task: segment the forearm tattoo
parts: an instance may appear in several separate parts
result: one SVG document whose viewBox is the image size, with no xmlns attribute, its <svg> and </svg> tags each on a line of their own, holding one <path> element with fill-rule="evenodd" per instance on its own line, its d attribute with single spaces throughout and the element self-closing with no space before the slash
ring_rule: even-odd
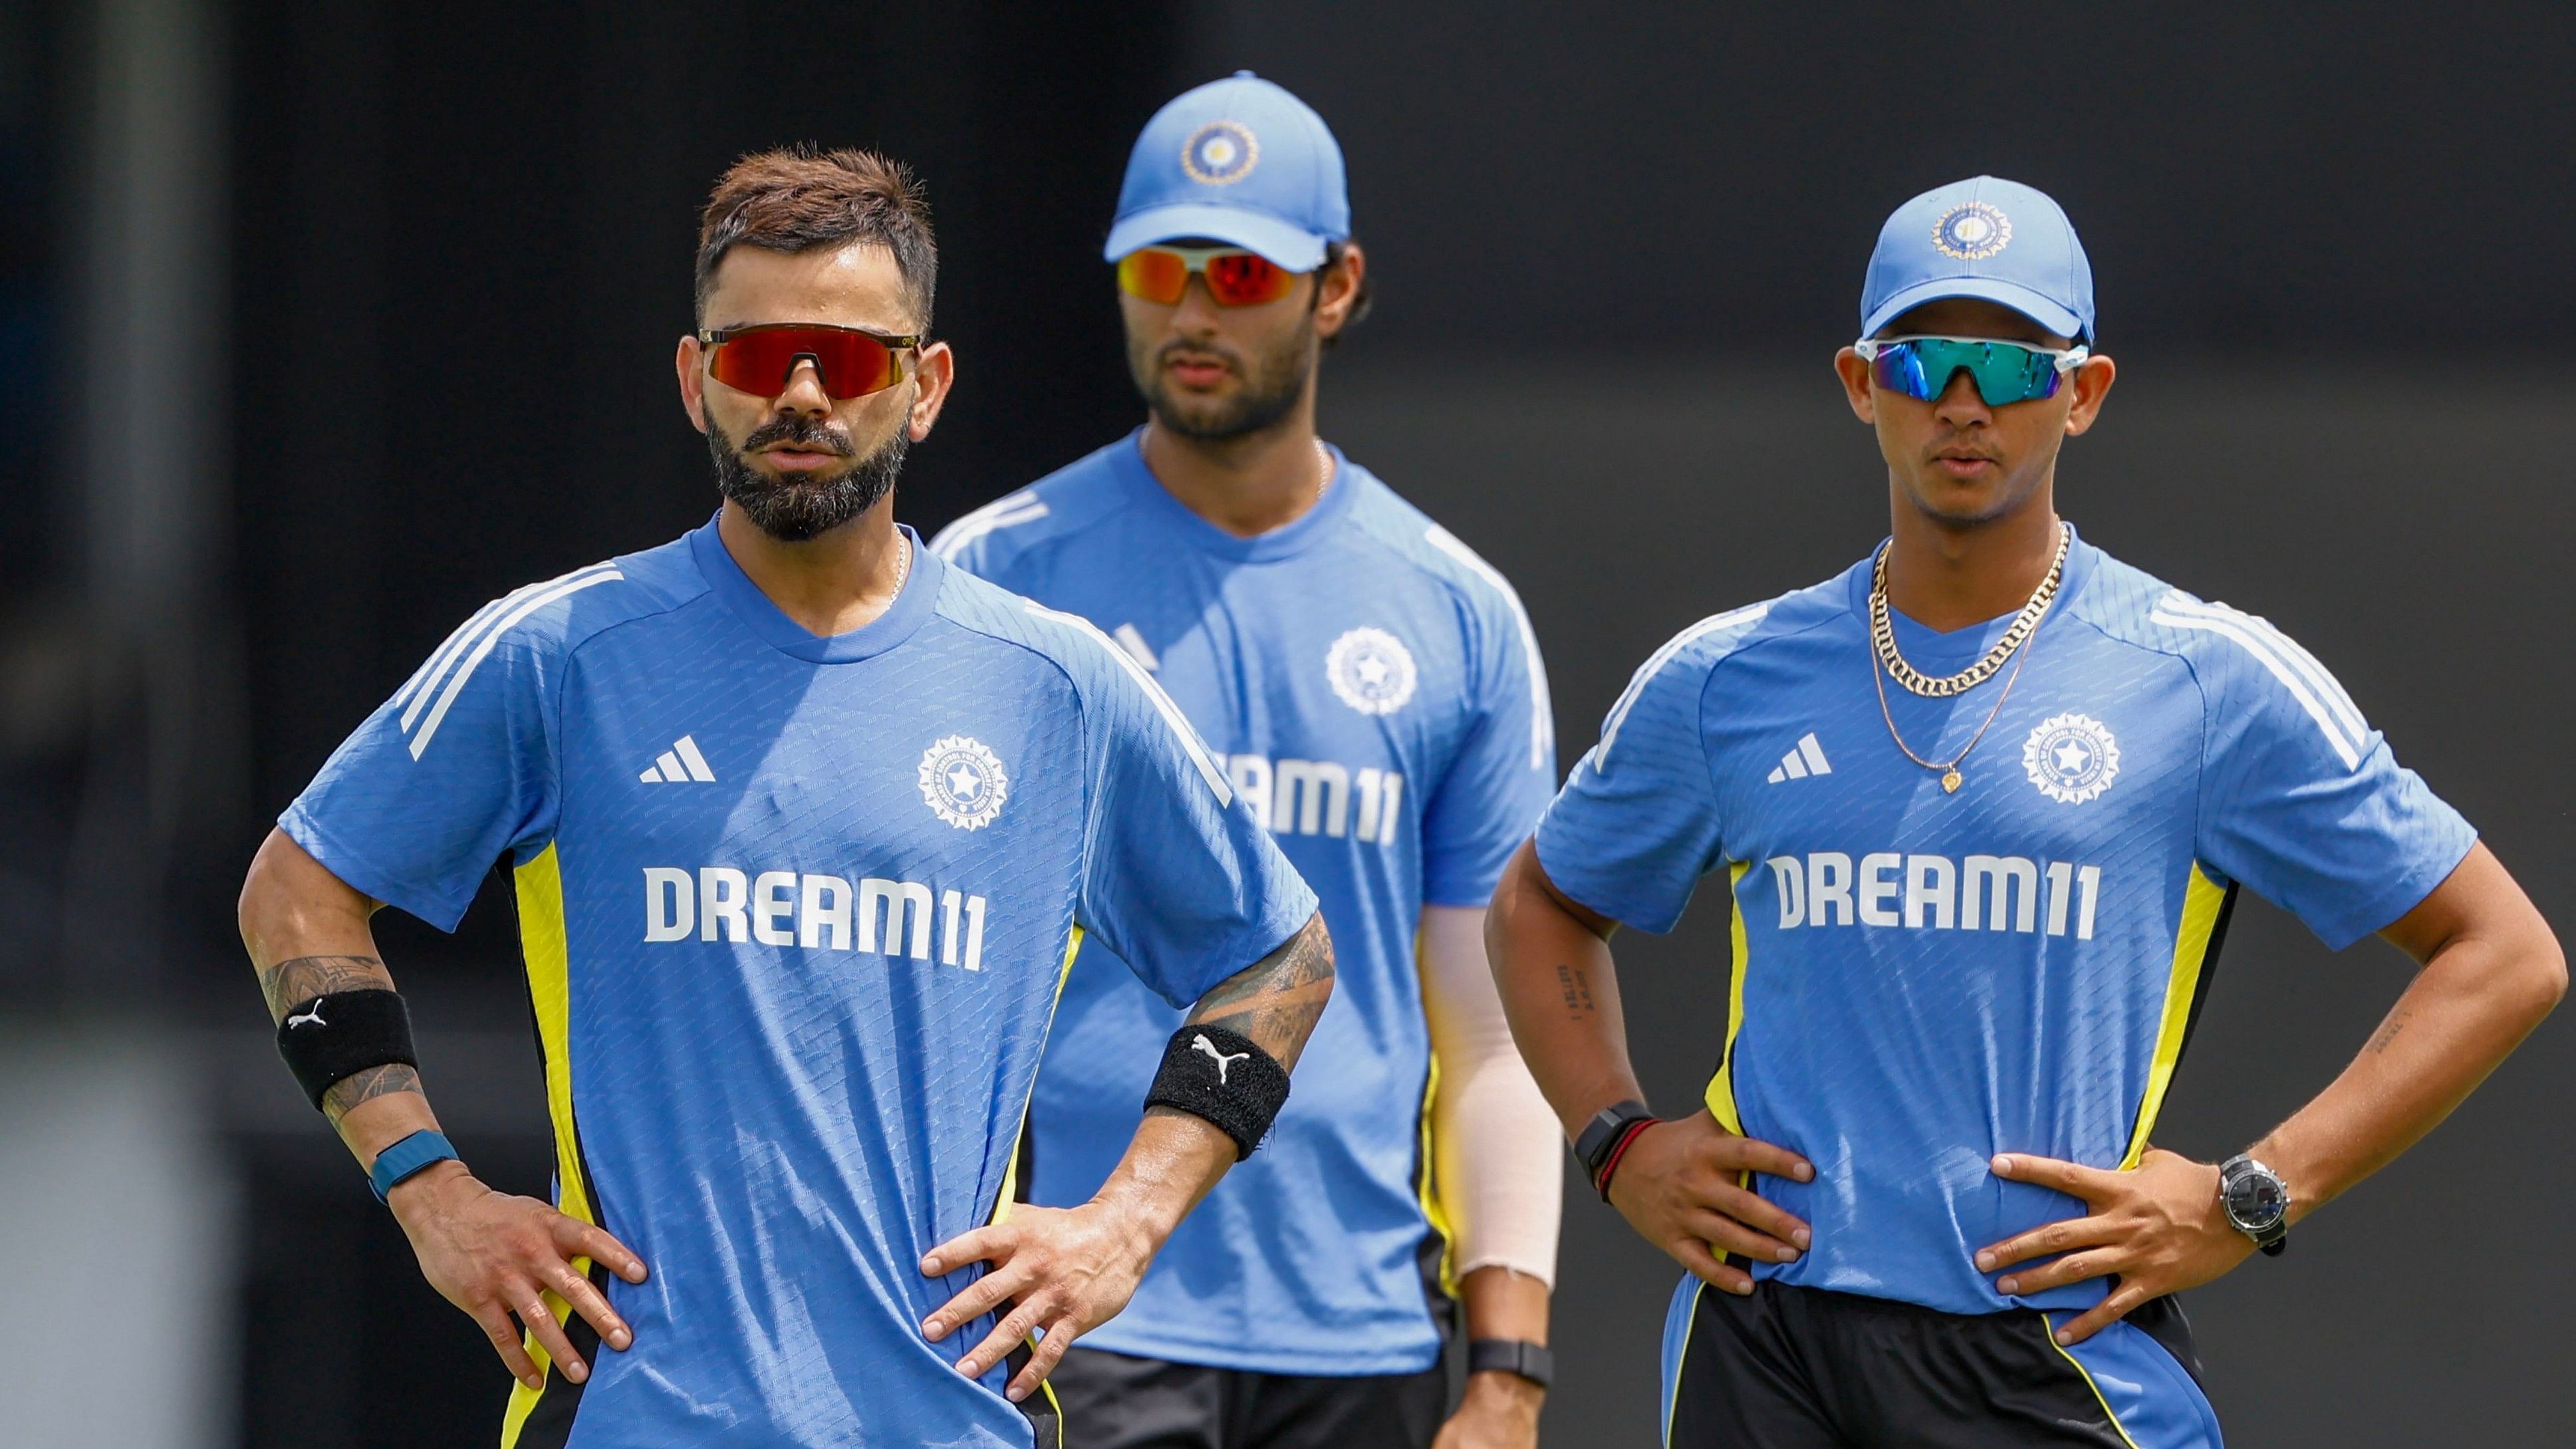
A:
<svg viewBox="0 0 2576 1449">
<path fill-rule="evenodd" d="M 1587 973 L 1582 967 L 1562 962 L 1557 968 L 1564 1003 L 1568 1017 L 1576 1021 L 1584 1020 L 1593 1014 L 1595 1008 Z"/>
<path fill-rule="evenodd" d="M 368 956 L 320 955 L 286 959 L 258 970 L 260 983 L 273 1023 L 280 1022 L 292 1007 L 316 997 L 344 991 L 372 989 L 393 990 L 393 981 L 380 959 Z"/>
<path fill-rule="evenodd" d="M 336 1129 L 346 1113 L 365 1101 L 382 1096 L 405 1092 L 425 1096 L 416 1070 L 407 1064 L 392 1063 L 363 1070 L 337 1082 L 325 1092 L 322 1106 L 326 1118 Z"/>
<path fill-rule="evenodd" d="M 259 970 L 260 985 L 273 1021 L 281 1021 L 295 1006 L 314 998 L 344 991 L 393 989 L 392 977 L 377 957 L 320 955 L 286 959 Z M 424 1094 L 417 1071 L 409 1065 L 392 1063 L 362 1070 L 333 1084 L 323 1095 L 322 1109 L 335 1130 L 347 1112 L 372 1098 L 404 1092 Z"/>
<path fill-rule="evenodd" d="M 1260 961 L 1220 983 L 1199 1001 L 1188 1020 L 1193 1024 L 1220 1026 L 1252 1039 L 1284 1067 L 1293 1067 L 1331 992 L 1335 961 L 1330 940 L 1319 916 L 1311 919 L 1295 936 Z"/>
</svg>

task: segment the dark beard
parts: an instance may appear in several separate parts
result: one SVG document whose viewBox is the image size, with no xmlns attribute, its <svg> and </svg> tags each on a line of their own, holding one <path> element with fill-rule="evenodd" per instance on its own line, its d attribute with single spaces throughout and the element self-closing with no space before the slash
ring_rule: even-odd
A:
<svg viewBox="0 0 2576 1449">
<path fill-rule="evenodd" d="M 782 443 L 848 458 L 855 451 L 845 434 L 818 421 L 802 418 L 778 418 L 751 433 L 738 448 L 710 418 L 706 435 L 719 489 L 763 533 L 782 542 L 804 542 L 843 524 L 872 508 L 892 490 L 909 447 L 908 428 L 899 425 L 880 448 L 828 477 L 805 479 L 767 476 L 754 468 L 745 455 Z"/>
<path fill-rule="evenodd" d="M 1146 357 L 1131 359 L 1131 370 L 1152 412 L 1164 427 L 1179 435 L 1201 441 L 1223 441 L 1257 434 L 1272 428 L 1295 409 L 1304 394 L 1317 350 L 1311 319 L 1280 351 L 1257 360 L 1259 365 L 1240 369 L 1246 387 L 1222 410 L 1191 414 L 1176 405 L 1164 381 L 1162 363 L 1164 351 L 1191 350 L 1174 343 Z"/>
</svg>

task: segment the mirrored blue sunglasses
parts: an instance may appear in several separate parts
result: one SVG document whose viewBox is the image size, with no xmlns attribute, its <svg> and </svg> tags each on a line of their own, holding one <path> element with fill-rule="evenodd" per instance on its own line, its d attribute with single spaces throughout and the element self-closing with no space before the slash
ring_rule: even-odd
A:
<svg viewBox="0 0 2576 1449">
<path fill-rule="evenodd" d="M 2091 354 L 2086 346 L 2055 350 L 1990 339 L 1937 336 L 1862 339 L 1853 345 L 1859 356 L 1870 364 L 1877 385 L 1926 403 L 1937 399 L 1958 371 L 1967 370 L 1988 407 L 2053 397 L 2064 375 L 2077 367 Z"/>
</svg>

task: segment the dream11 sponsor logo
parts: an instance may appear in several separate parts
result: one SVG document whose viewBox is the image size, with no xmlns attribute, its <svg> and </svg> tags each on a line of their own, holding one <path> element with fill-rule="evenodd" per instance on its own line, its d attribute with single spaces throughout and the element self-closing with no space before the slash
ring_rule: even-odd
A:
<svg viewBox="0 0 2576 1449">
<path fill-rule="evenodd" d="M 1764 862 L 1773 875 L 1780 903 L 1780 929 L 1853 925 L 1876 928 L 1987 930 L 2093 938 L 2102 876 L 2101 866 L 1974 853 L 1956 861 L 1941 855 L 1876 852 L 1858 856 L 1828 851 L 1772 857 Z"/>
<path fill-rule="evenodd" d="M 1396 842 L 1405 782 L 1402 774 L 1373 767 L 1352 768 L 1332 761 L 1268 758 L 1260 755 L 1240 754 L 1216 757 L 1253 815 L 1275 834 L 1351 838 L 1390 847 Z"/>
<path fill-rule="evenodd" d="M 732 867 L 710 866 L 692 870 L 668 867 L 645 867 L 645 942 L 659 944 L 694 939 L 879 954 L 980 970 L 986 931 L 988 898 L 914 882 L 872 877 L 858 878 L 780 870 L 749 873 Z"/>
</svg>

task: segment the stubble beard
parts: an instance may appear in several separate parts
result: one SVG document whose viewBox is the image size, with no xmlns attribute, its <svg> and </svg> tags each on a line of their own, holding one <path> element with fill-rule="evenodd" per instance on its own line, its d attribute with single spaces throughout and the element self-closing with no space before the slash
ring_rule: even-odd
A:
<svg viewBox="0 0 2576 1449">
<path fill-rule="evenodd" d="M 1230 351 L 1168 343 L 1152 349 L 1131 348 L 1131 373 L 1157 422 L 1174 434 L 1203 442 L 1225 442 L 1269 431 L 1294 412 L 1304 396 L 1313 374 L 1318 345 L 1310 313 L 1282 347 L 1249 363 Z M 1245 385 L 1231 398 L 1222 400 L 1180 397 L 1168 383 L 1162 361 L 1173 351 L 1211 352 L 1227 358 Z"/>
</svg>

